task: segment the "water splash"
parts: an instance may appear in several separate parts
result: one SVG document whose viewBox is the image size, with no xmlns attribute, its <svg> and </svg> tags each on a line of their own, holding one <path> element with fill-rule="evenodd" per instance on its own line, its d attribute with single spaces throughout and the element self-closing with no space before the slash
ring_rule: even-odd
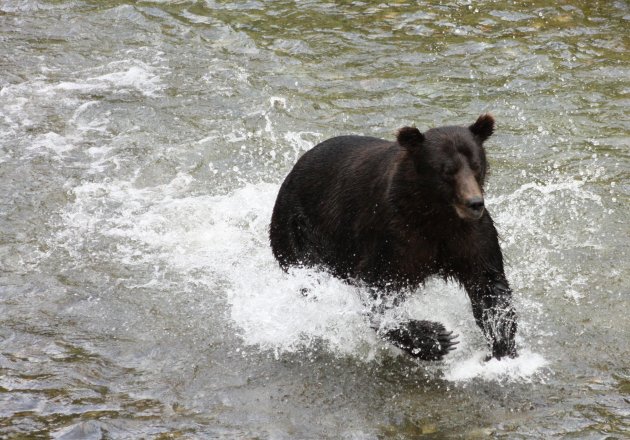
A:
<svg viewBox="0 0 630 440">
<path fill-rule="evenodd" d="M 518 357 L 514 359 L 501 359 L 503 360 L 492 359 L 486 362 L 484 353 L 475 353 L 475 355 L 465 360 L 449 365 L 444 372 L 444 379 L 455 382 L 464 382 L 473 379 L 519 381 L 530 382 L 535 379 L 540 379 L 542 370 L 550 364 L 540 354 L 534 353 L 526 349 L 520 352 Z"/>
<path fill-rule="evenodd" d="M 146 188 L 136 188 L 132 182 L 120 181 L 84 184 L 72 189 L 76 200 L 63 215 L 67 229 L 62 240 L 65 246 L 77 246 L 78 238 L 92 235 L 90 239 L 117 240 L 121 244 L 115 257 L 123 264 L 157 264 L 170 266 L 183 274 L 202 273 L 203 281 L 228 303 L 230 320 L 237 328 L 243 343 L 280 354 L 307 349 L 317 343 L 323 342 L 333 354 L 354 356 L 367 362 L 401 354 L 399 350 L 380 340 L 369 326 L 365 304 L 360 300 L 368 294 L 366 289 L 348 285 L 324 272 L 311 269 L 295 269 L 286 274 L 280 270 L 270 251 L 267 235 L 269 219 L 278 188 L 278 184 L 248 184 L 228 194 L 213 196 L 189 196 L 189 188 L 195 180 L 184 173 L 167 184 Z M 485 343 L 473 320 L 467 295 L 456 285 L 433 280 L 402 304 L 388 311 L 383 318 L 383 326 L 409 318 L 438 320 L 460 335 L 461 344 L 437 370 L 437 374 L 453 381 L 468 380 L 472 378 L 521 380 L 536 376 L 546 364 L 546 359 L 528 349 L 530 337 L 540 336 L 537 327 L 527 320 L 528 315 L 537 316 L 536 303 L 521 302 L 524 333 L 517 340 L 522 356 L 513 360 L 480 362 L 488 354 Z M 518 225 L 510 225 L 521 235 Z M 309 295 L 299 294 L 305 288 Z"/>
</svg>

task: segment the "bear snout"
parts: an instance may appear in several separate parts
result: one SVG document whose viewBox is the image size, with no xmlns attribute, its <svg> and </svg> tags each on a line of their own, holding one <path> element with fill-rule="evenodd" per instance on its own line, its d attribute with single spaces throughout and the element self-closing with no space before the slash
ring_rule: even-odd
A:
<svg viewBox="0 0 630 440">
<path fill-rule="evenodd" d="M 469 199 L 465 202 L 466 206 L 470 211 L 474 213 L 478 213 L 480 216 L 483 212 L 484 208 L 484 201 L 482 197 L 476 196 Z"/>
<path fill-rule="evenodd" d="M 454 204 L 457 215 L 462 219 L 467 220 L 477 220 L 482 217 L 484 210 L 484 201 L 481 188 L 470 169 L 465 168 L 457 173 L 455 179 L 457 187 L 457 199 Z"/>
<path fill-rule="evenodd" d="M 484 212 L 484 203 L 483 199 L 479 197 L 476 197 L 467 201 L 463 204 L 457 203 L 454 206 L 457 214 L 461 219 L 466 220 L 472 221 L 477 220 L 481 218 Z"/>
</svg>

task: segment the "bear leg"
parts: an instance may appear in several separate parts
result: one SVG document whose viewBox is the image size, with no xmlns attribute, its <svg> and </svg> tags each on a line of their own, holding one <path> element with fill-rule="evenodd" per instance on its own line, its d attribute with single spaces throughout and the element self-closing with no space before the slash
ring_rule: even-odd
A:
<svg viewBox="0 0 630 440">
<path fill-rule="evenodd" d="M 517 354 L 515 343 L 515 336 L 517 329 L 517 318 L 512 302 L 512 292 L 503 274 L 498 274 L 482 281 L 471 284 L 467 288 L 471 300 L 473 312 L 476 322 L 485 336 L 492 351 L 492 357 L 499 359 L 506 357 L 515 358 Z"/>
<path fill-rule="evenodd" d="M 299 204 L 291 193 L 287 191 L 283 197 L 279 197 L 273 212 L 270 228 L 270 242 L 273 254 L 283 270 L 287 272 L 290 266 L 306 266 L 311 265 L 310 251 L 314 246 L 307 240 L 308 223 Z"/>
<path fill-rule="evenodd" d="M 414 357 L 423 360 L 441 360 L 443 356 L 454 350 L 459 342 L 455 340 L 458 336 L 448 332 L 441 323 L 430 321 L 425 321 L 411 320 L 400 324 L 397 328 L 387 330 L 382 333 L 383 338 L 399 348 L 407 352 Z"/>
</svg>

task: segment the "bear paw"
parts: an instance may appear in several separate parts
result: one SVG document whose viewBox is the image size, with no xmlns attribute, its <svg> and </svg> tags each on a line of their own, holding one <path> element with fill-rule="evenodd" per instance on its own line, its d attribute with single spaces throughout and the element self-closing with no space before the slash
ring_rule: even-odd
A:
<svg viewBox="0 0 630 440">
<path fill-rule="evenodd" d="M 410 320 L 410 321 L 402 323 L 396 328 L 388 330 L 383 333 L 383 338 L 399 348 L 407 352 L 414 357 L 423 360 L 441 360 L 443 356 L 454 350 L 459 341 L 454 340 L 459 336 L 446 331 L 445 327 L 439 322 Z"/>
</svg>

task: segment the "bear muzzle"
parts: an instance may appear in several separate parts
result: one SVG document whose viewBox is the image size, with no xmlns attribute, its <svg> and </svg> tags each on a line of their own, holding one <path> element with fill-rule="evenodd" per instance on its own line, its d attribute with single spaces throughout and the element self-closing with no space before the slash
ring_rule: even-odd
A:
<svg viewBox="0 0 630 440">
<path fill-rule="evenodd" d="M 457 215 L 462 219 L 472 221 L 480 219 L 484 212 L 484 200 L 482 194 L 481 188 L 470 169 L 466 168 L 457 173 L 455 177 L 455 181 L 457 185 L 457 199 L 454 204 Z"/>
<path fill-rule="evenodd" d="M 484 203 L 483 198 L 479 197 L 474 197 L 469 199 L 462 204 L 458 203 L 454 205 L 457 215 L 462 219 L 472 221 L 477 220 L 481 218 L 484 212 Z"/>
</svg>

